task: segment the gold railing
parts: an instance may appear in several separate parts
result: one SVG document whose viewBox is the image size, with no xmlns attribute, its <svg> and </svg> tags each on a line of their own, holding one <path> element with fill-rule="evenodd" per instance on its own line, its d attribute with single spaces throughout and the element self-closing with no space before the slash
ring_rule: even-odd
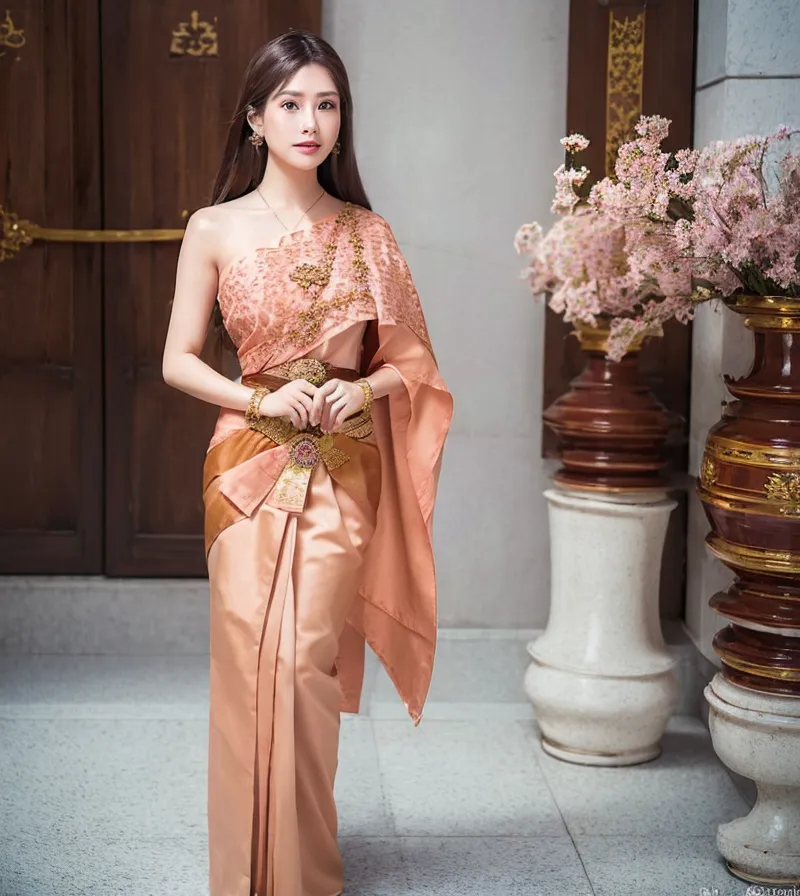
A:
<svg viewBox="0 0 800 896">
<path fill-rule="evenodd" d="M 185 229 L 153 229 L 105 230 L 46 228 L 24 219 L 20 219 L 15 213 L 7 211 L 0 204 L 0 263 L 13 258 L 23 248 L 32 244 L 36 240 L 62 242 L 114 243 L 160 242 L 182 240 Z"/>
</svg>

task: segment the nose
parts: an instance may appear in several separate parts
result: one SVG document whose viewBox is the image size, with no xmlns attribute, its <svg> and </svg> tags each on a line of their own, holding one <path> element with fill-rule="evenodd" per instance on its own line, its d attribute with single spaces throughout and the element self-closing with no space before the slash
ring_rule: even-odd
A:
<svg viewBox="0 0 800 896">
<path fill-rule="evenodd" d="M 303 133 L 307 135 L 315 134 L 317 130 L 316 122 L 314 118 L 310 118 L 306 123 L 303 129 Z"/>
</svg>

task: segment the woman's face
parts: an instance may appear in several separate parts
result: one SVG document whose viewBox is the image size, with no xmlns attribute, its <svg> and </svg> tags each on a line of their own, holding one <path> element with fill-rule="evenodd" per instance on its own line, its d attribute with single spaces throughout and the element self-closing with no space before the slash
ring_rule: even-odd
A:
<svg viewBox="0 0 800 896">
<path fill-rule="evenodd" d="M 339 135 L 341 116 L 340 99 L 333 80 L 327 69 L 320 64 L 311 64 L 302 68 L 284 85 L 268 99 L 262 115 L 254 114 L 249 118 L 256 131 L 264 136 L 270 155 L 296 168 L 308 170 L 317 168 L 330 153 Z"/>
</svg>

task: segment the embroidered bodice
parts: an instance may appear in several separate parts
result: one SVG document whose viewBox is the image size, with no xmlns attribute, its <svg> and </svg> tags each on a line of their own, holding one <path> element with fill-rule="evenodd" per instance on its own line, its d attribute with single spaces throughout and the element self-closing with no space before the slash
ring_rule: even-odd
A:
<svg viewBox="0 0 800 896">
<path fill-rule="evenodd" d="M 218 298 L 225 327 L 237 348 L 240 364 L 245 375 L 299 356 L 317 357 L 340 366 L 356 367 L 366 321 L 376 319 L 384 323 L 404 322 L 428 345 L 425 322 L 404 260 L 386 222 L 372 211 L 348 204 L 336 215 L 317 221 L 311 228 L 286 235 L 277 247 L 255 249 L 231 261 L 221 274 Z"/>
</svg>

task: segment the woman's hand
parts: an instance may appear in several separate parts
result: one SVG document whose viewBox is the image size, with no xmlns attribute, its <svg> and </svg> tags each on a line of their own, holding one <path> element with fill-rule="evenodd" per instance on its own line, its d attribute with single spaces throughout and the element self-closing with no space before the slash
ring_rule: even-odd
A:
<svg viewBox="0 0 800 896">
<path fill-rule="evenodd" d="M 361 410 L 365 403 L 365 394 L 361 387 L 350 382 L 338 379 L 331 379 L 316 390 L 312 405 L 310 419 L 312 425 L 319 425 L 323 432 L 338 432 L 347 418 Z"/>
<path fill-rule="evenodd" d="M 318 388 L 302 378 L 288 383 L 263 398 L 259 407 L 259 411 L 262 416 L 273 417 L 287 417 L 296 429 L 303 430 L 307 428 L 312 410 L 313 401 Z"/>
</svg>

